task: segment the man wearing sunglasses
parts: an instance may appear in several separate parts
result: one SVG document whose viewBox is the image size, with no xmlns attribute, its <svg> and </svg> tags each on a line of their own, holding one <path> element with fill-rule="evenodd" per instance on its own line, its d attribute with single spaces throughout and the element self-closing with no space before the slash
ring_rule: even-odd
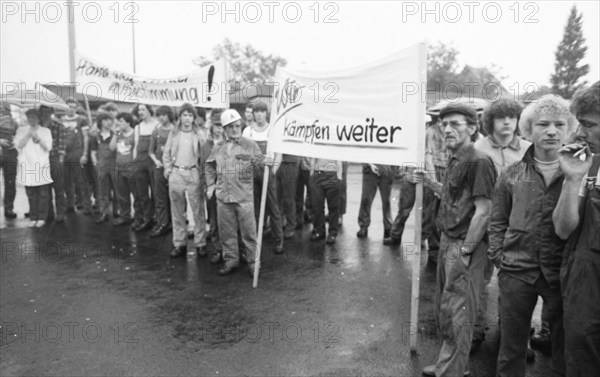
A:
<svg viewBox="0 0 600 377">
<path fill-rule="evenodd" d="M 423 374 L 430 376 L 459 376 L 468 375 L 468 364 L 474 323 L 477 311 L 480 287 L 484 280 L 484 269 L 487 259 L 487 240 L 485 236 L 491 212 L 491 201 L 497 173 L 489 156 L 475 149 L 473 143 L 477 136 L 477 113 L 471 106 L 464 104 L 450 104 L 440 111 L 446 147 L 450 153 L 443 185 L 419 171 L 415 172 L 413 179 L 417 182 L 423 182 L 441 197 L 441 202 L 437 220 L 439 228 L 442 232 L 437 268 L 437 281 L 435 299 L 435 309 L 443 342 L 436 364 L 423 368 Z"/>
</svg>

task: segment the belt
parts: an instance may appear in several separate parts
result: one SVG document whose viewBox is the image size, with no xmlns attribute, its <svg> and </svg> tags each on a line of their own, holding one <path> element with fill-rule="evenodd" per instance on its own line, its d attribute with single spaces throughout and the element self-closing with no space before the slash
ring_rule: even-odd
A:
<svg viewBox="0 0 600 377">
<path fill-rule="evenodd" d="M 199 168 L 195 165 L 186 167 L 182 167 L 180 166 L 174 165 L 174 168 L 181 170 L 191 170 Z"/>
</svg>

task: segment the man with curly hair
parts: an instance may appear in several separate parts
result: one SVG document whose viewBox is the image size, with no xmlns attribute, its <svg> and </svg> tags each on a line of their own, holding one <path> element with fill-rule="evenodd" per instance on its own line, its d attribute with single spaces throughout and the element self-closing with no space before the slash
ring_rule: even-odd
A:
<svg viewBox="0 0 600 377">
<path fill-rule="evenodd" d="M 501 99 L 491 104 L 485 111 L 483 121 L 483 130 L 488 136 L 475 142 L 475 148 L 486 154 L 492 159 L 498 175 L 506 167 L 522 159 L 531 143 L 520 138 L 517 125 L 523 108 L 515 101 L 508 99 Z M 480 303 L 475 324 L 471 352 L 477 351 L 485 339 L 485 334 L 487 310 L 488 286 L 493 273 L 493 265 L 490 261 L 486 267 L 484 273 L 485 284 L 481 293 Z"/>
<path fill-rule="evenodd" d="M 500 347 L 496 372 L 499 377 L 526 375 L 526 355 L 528 336 L 532 314 L 540 295 L 547 306 L 551 337 L 553 376 L 564 376 L 564 335 L 562 302 L 559 275 L 562 256 L 565 244 L 555 232 L 551 219 L 563 185 L 564 177 L 559 165 L 558 151 L 574 130 L 576 122 L 573 116 L 569 113 L 567 100 L 554 95 L 545 95 L 525 109 L 519 122 L 519 128 L 525 137 L 533 143 L 527 150 L 523 158 L 505 169 L 499 178 L 494 191 L 492 213 L 489 229 L 489 257 L 499 269 L 498 277 L 501 301 L 500 311 L 501 325 Z"/>
<path fill-rule="evenodd" d="M 559 150 L 559 164 L 565 176 L 563 188 L 553 215 L 553 221 L 556 232 L 562 239 L 568 239 L 561 269 L 561 280 L 564 312 L 566 372 L 568 376 L 596 376 L 600 367 L 600 234 L 598 227 L 600 219 L 600 81 L 590 87 L 575 94 L 570 109 L 580 123 L 577 136 L 581 143 L 567 145 Z M 585 156 L 583 162 L 581 156 Z"/>
</svg>

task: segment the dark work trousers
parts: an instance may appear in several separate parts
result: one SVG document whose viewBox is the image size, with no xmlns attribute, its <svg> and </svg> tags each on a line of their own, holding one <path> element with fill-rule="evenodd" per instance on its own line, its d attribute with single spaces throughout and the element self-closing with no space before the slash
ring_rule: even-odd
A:
<svg viewBox="0 0 600 377">
<path fill-rule="evenodd" d="M 597 228 L 600 221 L 600 182 L 596 182 L 594 187 L 587 187 L 588 191 L 585 200 L 580 225 L 572 235 L 565 252 L 561 272 L 561 285 L 564 302 L 564 316 L 567 376 L 586 377 L 596 376 L 600 370 L 600 233 Z M 593 177 L 595 162 L 588 176 Z"/>
<path fill-rule="evenodd" d="M 46 185 L 36 186 L 25 186 L 26 192 L 28 198 L 29 204 L 29 216 L 31 221 L 37 221 L 41 220 L 45 221 L 48 216 L 48 206 L 49 188 L 47 183 Z"/>
<path fill-rule="evenodd" d="M 141 210 L 143 215 L 143 222 L 154 220 L 154 205 L 152 199 L 152 195 L 151 191 L 154 184 L 154 173 L 155 167 L 154 163 L 147 153 L 143 153 L 138 155 L 135 161 L 136 167 L 136 181 L 138 200 L 136 211 Z"/>
<path fill-rule="evenodd" d="M 329 217 L 329 234 L 337 235 L 338 231 L 338 224 L 340 200 L 341 182 L 337 177 L 337 172 L 332 172 L 314 171 L 310 183 L 310 187 L 313 215 L 313 232 L 319 233 L 325 236 L 325 201 L 327 201 L 327 206 Z"/>
<path fill-rule="evenodd" d="M 100 215 L 110 215 L 109 206 L 111 190 L 113 193 L 113 198 L 116 190 L 116 167 L 114 161 L 109 161 L 105 163 L 99 162 L 96 167 L 96 176 L 95 181 L 97 186 L 96 191 L 96 199 L 97 209 Z M 114 214 L 114 207 L 113 212 Z"/>
<path fill-rule="evenodd" d="M 14 202 L 16 194 L 16 181 L 18 158 L 18 153 L 17 149 L 3 149 L 0 159 L 0 166 L 2 170 L 4 179 L 4 194 L 3 203 L 5 211 L 12 211 L 14 208 Z"/>
<path fill-rule="evenodd" d="M 563 265 L 563 288 L 566 358 L 568 376 L 587 377 L 597 376 L 600 369 L 600 255 L 596 250 L 585 255 L 578 255 L 574 252 L 568 259 L 567 263 Z M 596 208 L 600 211 L 600 206 L 595 202 Z M 598 235 L 587 235 L 597 239 Z"/>
<path fill-rule="evenodd" d="M 154 188 L 153 195 L 154 193 L 155 211 L 156 223 L 160 226 L 168 226 L 171 222 L 171 213 L 168 180 L 164 178 L 164 167 L 155 167 L 154 172 Z"/>
<path fill-rule="evenodd" d="M 382 205 L 384 231 L 386 234 L 390 231 L 392 224 L 390 198 L 394 176 L 378 175 L 370 170 L 362 173 L 362 185 L 361 200 L 358 218 L 358 223 L 361 228 L 369 228 L 371 221 L 371 210 L 372 204 L 378 189 L 381 197 Z"/>
<path fill-rule="evenodd" d="M 216 193 L 211 198 L 207 200 L 207 208 L 208 216 L 210 224 L 210 230 L 209 228 L 208 238 L 213 245 L 216 251 L 220 253 L 222 250 L 219 234 L 218 219 L 217 202 Z"/>
<path fill-rule="evenodd" d="M 64 218 L 66 207 L 66 201 L 64 181 L 64 168 L 63 163 L 61 163 L 58 155 L 52 155 L 49 157 L 50 167 L 50 172 L 53 183 L 49 185 L 48 211 L 48 215 L 51 219 L 56 213 L 56 218 L 60 219 Z"/>
<path fill-rule="evenodd" d="M 96 209 L 98 209 L 99 203 L 99 194 L 98 190 L 99 186 L 98 181 L 97 167 L 92 163 L 90 154 L 88 154 L 88 163 L 84 167 L 86 173 L 85 178 L 86 176 L 85 182 L 88 186 L 87 189 L 90 196 L 90 201 L 93 196 L 94 201 L 94 205 Z"/>
<path fill-rule="evenodd" d="M 276 242 L 279 242 L 283 241 L 282 221 L 277 196 L 277 184 L 276 179 L 270 168 L 269 171 L 269 179 L 267 187 L 267 193 L 265 209 L 265 224 L 266 222 L 266 217 L 270 216 L 270 224 L 272 235 Z M 256 226 L 259 224 L 260 206 L 264 171 L 260 168 L 260 173 L 254 177 L 254 205 Z"/>
<path fill-rule="evenodd" d="M 464 372 L 469 370 L 469 356 L 471 345 L 473 328 L 478 306 L 480 287 L 483 283 L 484 268 L 487 261 L 487 243 L 482 241 L 474 249 L 469 259 L 468 266 L 464 264 L 460 256 L 460 249 L 464 244 L 464 240 L 450 237 L 443 232 L 437 266 L 437 283 L 434 301 L 434 308 L 436 319 L 442 339 L 442 343 L 436 364 L 436 376 L 447 377 L 455 377 L 462 376 Z"/>
<path fill-rule="evenodd" d="M 348 162 L 342 162 L 342 179 L 340 183 L 340 203 L 338 213 L 338 217 L 346 214 L 347 200 L 347 178 L 348 166 L 349 166 Z"/>
<path fill-rule="evenodd" d="M 287 232 L 294 232 L 296 225 L 296 193 L 299 170 L 299 161 L 295 162 L 282 162 L 277 173 L 277 193 L 279 201 L 280 212 L 284 221 L 284 230 Z"/>
<path fill-rule="evenodd" d="M 250 264 L 254 263 L 256 255 L 257 239 L 256 225 L 252 216 L 254 210 L 252 201 L 245 201 L 241 203 L 225 203 L 217 199 L 217 205 L 219 228 L 223 254 L 223 258 L 225 265 L 234 266 L 238 266 L 241 252 L 239 244 L 243 244 L 243 254 L 242 258 L 247 260 Z"/>
<path fill-rule="evenodd" d="M 136 174 L 136 170 L 134 162 L 126 165 L 118 166 L 116 176 L 119 205 L 120 218 L 127 220 L 131 220 L 131 195 L 134 195 L 134 203 L 138 202 L 137 197 Z M 141 210 L 140 212 L 136 207 L 134 215 L 137 223 L 141 222 L 143 216 Z"/>
<path fill-rule="evenodd" d="M 86 182 L 87 176 L 87 172 L 86 168 L 81 166 L 78 158 L 68 159 L 66 157 L 63 165 L 64 179 L 64 184 L 67 206 L 68 207 L 75 207 L 77 198 L 76 195 L 76 187 L 79 192 L 79 201 L 80 203 L 86 211 L 91 211 L 91 200 L 88 183 Z"/>
<path fill-rule="evenodd" d="M 544 305 L 548 308 L 552 348 L 552 376 L 565 376 L 563 312 L 561 291 L 559 287 L 551 289 L 542 274 L 533 285 L 529 284 L 501 271 L 498 278 L 501 298 L 500 314 L 501 318 L 501 337 L 497 368 L 497 377 L 511 377 L 526 376 L 526 353 L 532 314 L 539 296 L 543 297 Z"/>
<path fill-rule="evenodd" d="M 296 220 L 296 224 L 304 224 L 304 212 L 306 211 L 308 215 L 312 215 L 312 202 L 310 198 L 310 171 L 302 169 L 299 165 L 298 170 L 298 174 L 296 191 L 295 198 Z M 305 190 L 306 192 L 306 201 L 305 198 Z"/>
<path fill-rule="evenodd" d="M 440 200 L 437 198 L 432 190 L 424 186 L 423 191 L 422 235 L 422 242 L 428 240 L 429 250 L 435 250 L 439 249 L 440 239 L 440 232 L 436 225 L 436 218 Z M 391 237 L 395 239 L 401 240 L 404 230 L 406 222 L 414 205 L 416 197 L 416 185 L 403 178 L 400 183 L 399 207 L 398 212 L 393 222 L 391 230 Z"/>
</svg>

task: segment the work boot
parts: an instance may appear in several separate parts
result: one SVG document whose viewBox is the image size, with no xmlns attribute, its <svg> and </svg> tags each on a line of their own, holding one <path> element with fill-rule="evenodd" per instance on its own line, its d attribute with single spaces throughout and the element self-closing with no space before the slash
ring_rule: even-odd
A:
<svg viewBox="0 0 600 377">
<path fill-rule="evenodd" d="M 530 339 L 531 348 L 547 352 L 551 349 L 551 343 L 550 332 L 544 329 L 543 329 L 537 333 L 533 334 Z"/>
<path fill-rule="evenodd" d="M 171 259 L 172 258 L 176 258 L 181 257 L 186 255 L 187 251 L 187 247 L 185 246 L 177 246 L 173 248 L 170 254 Z"/>
<path fill-rule="evenodd" d="M 4 212 L 4 216 L 8 219 L 15 219 L 17 217 L 16 212 L 15 214 L 13 210 L 5 210 Z"/>
<path fill-rule="evenodd" d="M 196 248 L 196 252 L 198 257 L 206 257 L 207 253 L 206 251 L 206 247 L 204 246 L 199 246 L 197 247 Z"/>
<path fill-rule="evenodd" d="M 436 376 L 435 371 L 436 365 L 434 364 L 435 365 L 430 365 L 423 368 L 422 373 L 422 374 L 426 376 L 430 376 L 434 377 Z M 464 376 L 469 376 L 470 374 L 470 372 L 469 371 L 465 371 L 463 375 Z"/>
<path fill-rule="evenodd" d="M 210 261 L 210 263 L 214 265 L 214 264 L 218 264 L 222 259 L 221 255 L 221 251 L 217 251 L 211 256 Z"/>
<path fill-rule="evenodd" d="M 293 230 L 289 230 L 284 232 L 284 239 L 289 240 L 289 239 L 293 239 L 295 236 L 295 232 Z"/>
<path fill-rule="evenodd" d="M 127 225 L 131 223 L 131 219 L 123 218 L 125 217 L 121 217 L 113 221 L 113 226 L 118 226 Z"/>
<path fill-rule="evenodd" d="M 401 239 L 390 236 L 391 237 L 384 238 L 383 243 L 384 245 L 393 246 L 397 246 L 401 243 Z"/>
<path fill-rule="evenodd" d="M 329 244 L 334 244 L 336 242 L 337 234 L 331 234 L 331 233 L 327 236 L 326 243 Z"/>
<path fill-rule="evenodd" d="M 96 224 L 100 224 L 108 221 L 109 219 L 108 214 L 105 213 L 96 219 Z"/>
<path fill-rule="evenodd" d="M 226 263 L 224 267 L 219 270 L 219 275 L 223 276 L 227 275 L 231 273 L 239 267 L 239 263 L 237 262 L 229 262 L 231 263 Z"/>
<path fill-rule="evenodd" d="M 550 332 L 545 330 L 541 330 L 541 331 L 537 333 L 532 335 L 530 339 L 531 344 L 531 348 L 536 349 L 542 349 L 549 348 L 553 345 L 550 339 Z"/>
<path fill-rule="evenodd" d="M 310 240 L 312 241 L 316 241 L 320 240 L 325 239 L 325 235 L 317 232 L 313 232 L 311 235 Z"/>
<path fill-rule="evenodd" d="M 281 241 L 277 243 L 274 248 L 274 253 L 280 255 L 281 253 L 282 255 L 284 250 L 283 247 L 283 241 Z"/>
<path fill-rule="evenodd" d="M 142 223 L 137 227 L 133 229 L 136 232 L 146 231 L 151 229 L 153 225 L 153 221 L 151 220 L 149 220 Z"/>
<path fill-rule="evenodd" d="M 357 233 L 357 237 L 359 238 L 363 238 L 367 237 L 368 233 L 368 228 L 366 227 L 361 227 L 359 231 Z"/>
<path fill-rule="evenodd" d="M 167 234 L 169 231 L 166 225 L 163 225 L 159 226 L 153 231 L 148 235 L 153 238 L 161 236 Z"/>
</svg>

